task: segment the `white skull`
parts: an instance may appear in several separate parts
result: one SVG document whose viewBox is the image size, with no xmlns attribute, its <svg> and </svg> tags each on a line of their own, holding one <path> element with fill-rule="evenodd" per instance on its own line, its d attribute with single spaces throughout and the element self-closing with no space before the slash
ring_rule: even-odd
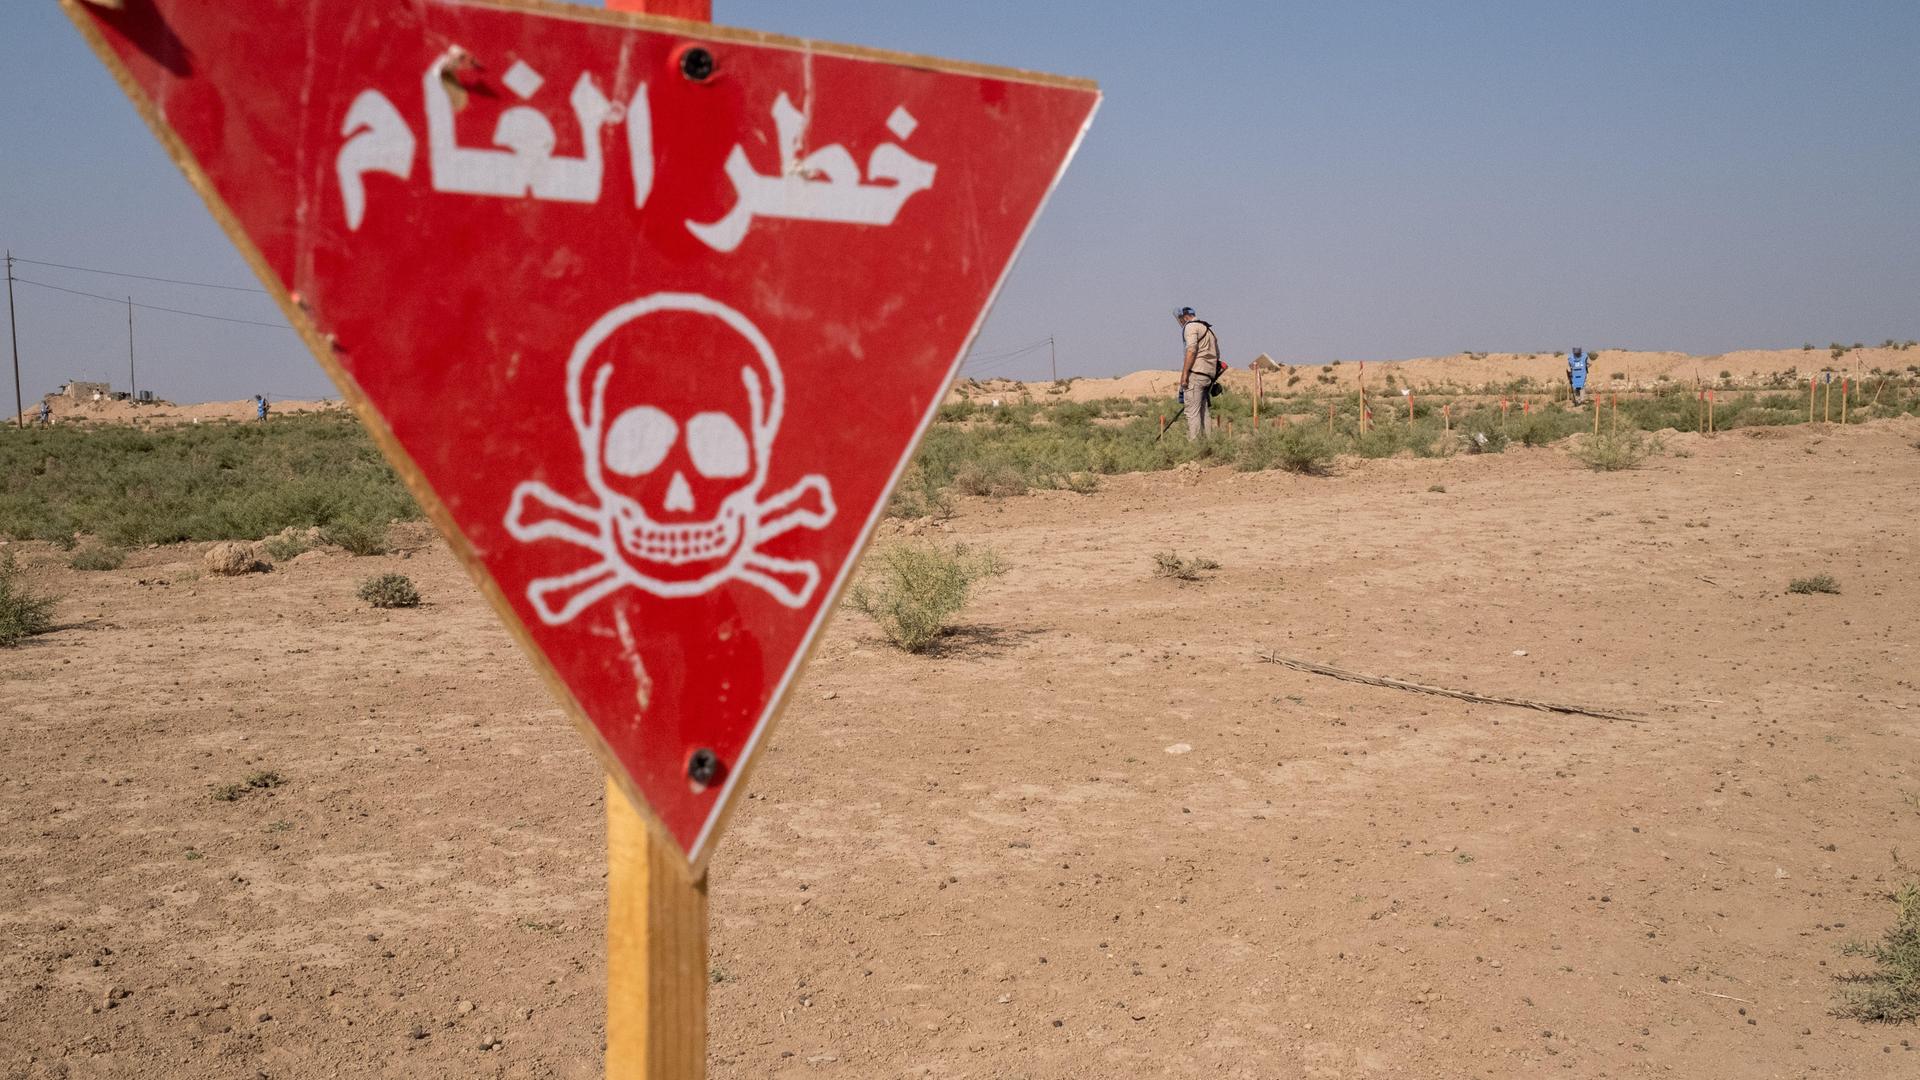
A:
<svg viewBox="0 0 1920 1080">
<path fill-rule="evenodd" d="M 684 294 L 659 294 L 614 310 L 596 324 L 579 343 L 570 363 L 569 412 L 581 443 L 586 481 L 602 501 L 608 545 L 639 575 L 659 583 L 689 583 L 719 575 L 751 550 L 748 532 L 756 523 L 769 450 L 781 415 L 783 387 L 771 346 L 740 314 L 707 298 Z"/>
</svg>

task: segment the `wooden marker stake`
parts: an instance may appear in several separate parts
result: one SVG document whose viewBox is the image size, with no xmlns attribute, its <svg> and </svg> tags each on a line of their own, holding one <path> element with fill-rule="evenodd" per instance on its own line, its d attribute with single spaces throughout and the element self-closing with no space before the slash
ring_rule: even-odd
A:
<svg viewBox="0 0 1920 1080">
<path fill-rule="evenodd" d="M 1823 396 L 1822 423 L 1831 423 L 1831 383 L 1830 381 L 1825 384 L 1825 392 Z"/>
<path fill-rule="evenodd" d="M 1611 433 L 1617 437 L 1618 425 L 1618 398 L 1616 393 L 1611 396 Z"/>
<path fill-rule="evenodd" d="M 1252 420 L 1253 426 L 1257 430 L 1259 419 L 1260 405 L 1263 392 L 1263 385 L 1262 370 L 1256 366 L 1254 370 L 1255 384 L 1252 411 Z"/>
<path fill-rule="evenodd" d="M 1593 413 L 1593 434 L 1596 438 L 1600 432 L 1601 406 L 1596 393 L 1594 400 Z"/>
<path fill-rule="evenodd" d="M 1714 413 L 1715 405 L 1715 392 L 1709 389 L 1706 393 L 1707 434 L 1714 434 L 1716 430 Z"/>
<path fill-rule="evenodd" d="M 608 855 L 607 986 L 605 1074 L 610 1080 L 700 1080 L 706 1076 L 708 922 L 706 877 L 690 878 L 687 864 L 670 840 L 654 833 L 614 780 L 608 777 L 605 787 Z M 710 23 L 712 0 L 605 0 L 610 10 L 648 13 Z"/>
<path fill-rule="evenodd" d="M 612 778 L 606 781 L 608 869 L 606 1076 L 611 1080 L 697 1080 L 705 1076 L 707 1015 L 707 878 L 689 879 L 685 862 L 669 841 L 653 833 Z"/>
<path fill-rule="evenodd" d="M 1818 376 L 1810 376 L 1809 383 L 1809 414 L 1808 423 L 1812 424 L 1814 420 L 1816 391 L 1818 383 Z"/>
<path fill-rule="evenodd" d="M 1842 384 L 1842 423 L 1844 427 L 1848 422 L 1848 407 L 1850 387 L 1850 380 L 1843 377 Z"/>
</svg>

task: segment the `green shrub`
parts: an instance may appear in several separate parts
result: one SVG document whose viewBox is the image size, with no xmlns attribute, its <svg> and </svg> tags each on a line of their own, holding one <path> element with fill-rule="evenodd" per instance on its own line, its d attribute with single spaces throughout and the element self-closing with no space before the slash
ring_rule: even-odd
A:
<svg viewBox="0 0 1920 1080">
<path fill-rule="evenodd" d="M 1330 438 L 1315 425 L 1296 424 L 1280 429 L 1263 428 L 1248 438 L 1239 450 L 1236 465 L 1242 471 L 1259 471 L 1274 468 L 1305 475 L 1325 475 L 1335 458 L 1335 449 Z"/>
<path fill-rule="evenodd" d="M 1840 1000 L 1834 1010 L 1837 1015 L 1871 1022 L 1898 1023 L 1920 1020 L 1920 882 L 1909 882 L 1895 893 L 1896 916 L 1878 943 L 1849 943 L 1842 951 L 1847 955 L 1869 957 L 1877 966 L 1872 973 L 1841 977 Z"/>
<path fill-rule="evenodd" d="M 1615 471 L 1635 468 L 1659 450 L 1659 440 L 1648 438 L 1637 430 L 1630 428 L 1615 432 L 1609 429 L 1596 436 L 1588 436 L 1570 451 L 1571 455 L 1597 471 Z"/>
<path fill-rule="evenodd" d="M 1829 574 L 1822 573 L 1814 576 L 1792 579 L 1787 589 L 1790 594 L 1839 594 L 1841 591 L 1836 579 Z"/>
<path fill-rule="evenodd" d="M 925 651 L 947 631 L 950 620 L 964 608 L 977 581 L 1005 572 L 997 554 L 987 550 L 975 551 L 958 544 L 948 550 L 932 544 L 899 543 L 877 553 L 879 563 L 851 591 L 850 600 L 852 607 L 874 619 L 891 642 L 911 654 Z"/>
<path fill-rule="evenodd" d="M 386 540 L 387 526 L 369 521 L 359 520 L 348 520 L 333 523 L 323 527 L 321 535 L 323 542 L 339 546 L 355 556 L 371 556 L 385 554 L 388 549 Z"/>
<path fill-rule="evenodd" d="M 396 573 L 388 573 L 366 579 L 359 587 L 356 596 L 376 608 L 408 608 L 420 606 L 421 597 L 416 587 L 407 576 Z"/>
<path fill-rule="evenodd" d="M 124 549 L 107 545 L 94 541 L 78 548 L 69 558 L 69 565 L 72 569 L 84 571 L 108 571 L 118 569 L 124 564 L 127 553 Z"/>
<path fill-rule="evenodd" d="M 52 612 L 57 601 L 55 597 L 29 592 L 20 581 L 20 571 L 12 550 L 0 551 L 0 647 L 16 646 L 28 637 L 49 632 L 52 628 Z"/>
<path fill-rule="evenodd" d="M 307 535 L 301 530 L 289 529 L 266 539 L 263 544 L 263 551 L 275 562 L 285 562 L 311 549 L 312 545 Z"/>
</svg>

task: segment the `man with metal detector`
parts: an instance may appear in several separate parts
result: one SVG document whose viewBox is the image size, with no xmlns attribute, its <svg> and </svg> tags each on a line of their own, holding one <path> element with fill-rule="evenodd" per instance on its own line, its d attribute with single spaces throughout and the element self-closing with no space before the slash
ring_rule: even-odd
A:
<svg viewBox="0 0 1920 1080">
<path fill-rule="evenodd" d="M 1218 381 L 1221 370 L 1218 340 L 1210 324 L 1197 318 L 1194 308 L 1187 306 L 1176 310 L 1176 317 L 1182 328 L 1184 350 L 1180 384 L 1180 399 L 1186 420 L 1189 439 L 1197 442 L 1207 431 L 1211 396 L 1221 391 Z"/>
</svg>

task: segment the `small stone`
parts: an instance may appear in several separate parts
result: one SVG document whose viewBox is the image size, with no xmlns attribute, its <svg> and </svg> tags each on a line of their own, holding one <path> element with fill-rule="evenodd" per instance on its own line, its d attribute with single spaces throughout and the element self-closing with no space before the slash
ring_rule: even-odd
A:
<svg viewBox="0 0 1920 1080">
<path fill-rule="evenodd" d="M 273 1019 L 272 1015 L 265 1007 L 255 1009 L 250 1018 L 256 1023 L 263 1023 Z"/>
<path fill-rule="evenodd" d="M 474 1011 L 475 1006 L 471 1001 L 465 1000 L 461 1000 L 456 1005 L 456 1011 L 462 1015 L 469 1014 Z"/>
<path fill-rule="evenodd" d="M 1191 745 L 1186 743 L 1175 743 L 1165 748 L 1165 753 L 1176 756 L 1183 755 L 1192 751 Z"/>
<path fill-rule="evenodd" d="M 425 1040 L 429 1035 L 428 1031 L 424 1026 L 416 1025 L 409 1030 L 408 1035 L 410 1039 L 417 1040 Z"/>
<path fill-rule="evenodd" d="M 837 696 L 837 691 L 827 691 L 822 696 L 822 700 L 834 700 Z"/>
</svg>

